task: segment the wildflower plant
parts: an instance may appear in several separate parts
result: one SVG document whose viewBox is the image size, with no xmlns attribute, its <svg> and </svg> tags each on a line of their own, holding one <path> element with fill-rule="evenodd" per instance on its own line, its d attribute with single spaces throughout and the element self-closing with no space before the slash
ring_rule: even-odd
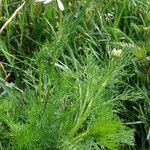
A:
<svg viewBox="0 0 150 150">
<path fill-rule="evenodd" d="M 150 143 L 149 120 L 150 116 L 149 107 L 150 103 L 149 98 L 150 71 L 149 67 L 150 61 L 149 56 L 149 4 L 148 0 L 143 1 L 115 0 L 81 0 L 77 1 L 73 0 L 66 1 L 62 0 L 30 0 L 26 1 L 14 0 L 6 1 L 0 1 L 3 2 L 2 11 L 1 24 L 8 23 L 1 33 L 0 42 L 0 144 L 0 149 L 14 150 L 27 149 L 48 150 L 46 149 L 67 150 L 120 150 L 150 149 Z M 51 5 L 54 1 L 60 11 L 55 11 Z M 139 84 L 143 84 L 148 91 L 144 92 Z M 63 14 L 61 13 L 64 9 L 64 3 L 68 10 Z M 12 79 L 10 84 L 8 79 Z M 141 77 L 141 82 L 138 81 Z"/>
</svg>

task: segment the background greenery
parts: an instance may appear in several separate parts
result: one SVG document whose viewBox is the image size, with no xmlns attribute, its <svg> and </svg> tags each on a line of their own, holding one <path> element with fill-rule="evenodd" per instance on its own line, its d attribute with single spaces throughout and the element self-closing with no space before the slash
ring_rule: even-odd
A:
<svg viewBox="0 0 150 150">
<path fill-rule="evenodd" d="M 29 0 L 22 8 L 11 21 L 3 31 L 0 36 L 0 139 L 0 149 L 5 150 L 9 149 L 18 150 L 41 150 L 45 149 L 84 150 L 149 150 L 150 148 L 150 89 L 150 59 L 149 55 L 150 39 L 150 1 L 148 0 L 89 0 L 62 0 L 66 10 L 62 12 L 58 9 L 56 0 L 47 5 Z M 14 12 L 23 2 L 18 0 L 2 0 L 0 24 L 2 26 L 11 17 Z M 119 55 L 114 54 L 114 50 L 120 51 Z"/>
</svg>

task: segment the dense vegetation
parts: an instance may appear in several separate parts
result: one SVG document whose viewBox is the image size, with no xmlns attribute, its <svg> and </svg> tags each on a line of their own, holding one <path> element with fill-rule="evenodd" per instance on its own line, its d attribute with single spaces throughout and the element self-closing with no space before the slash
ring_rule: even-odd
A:
<svg viewBox="0 0 150 150">
<path fill-rule="evenodd" d="M 144 0 L 62 0 L 65 10 L 61 12 L 55 0 L 45 6 L 43 3 L 35 3 L 34 0 L 3 0 L 0 6 L 0 27 L 1 25 L 0 36 L 0 150 L 61 150 L 150 150 L 150 47 L 150 0 Z"/>
</svg>

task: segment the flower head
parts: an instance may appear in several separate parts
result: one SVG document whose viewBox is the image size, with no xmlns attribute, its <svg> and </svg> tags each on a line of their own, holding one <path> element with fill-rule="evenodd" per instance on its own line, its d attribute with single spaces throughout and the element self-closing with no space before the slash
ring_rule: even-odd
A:
<svg viewBox="0 0 150 150">
<path fill-rule="evenodd" d="M 62 0 L 56 0 L 59 8 L 61 11 L 64 11 L 64 6 L 62 2 L 60 1 Z M 35 0 L 36 4 L 38 2 L 44 2 L 42 3 L 47 4 L 53 1 L 51 0 Z"/>
<path fill-rule="evenodd" d="M 120 49 L 116 49 L 114 48 L 111 53 L 112 55 L 112 56 L 116 57 L 120 57 L 122 53 L 122 50 Z"/>
</svg>

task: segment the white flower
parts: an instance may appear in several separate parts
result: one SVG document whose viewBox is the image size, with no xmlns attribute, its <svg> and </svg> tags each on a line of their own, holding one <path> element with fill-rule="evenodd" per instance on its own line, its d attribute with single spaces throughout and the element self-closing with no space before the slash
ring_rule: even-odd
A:
<svg viewBox="0 0 150 150">
<path fill-rule="evenodd" d="M 120 57 L 122 53 L 122 50 L 120 49 L 116 49 L 114 48 L 111 53 L 112 55 L 112 56 L 116 57 Z"/>
<path fill-rule="evenodd" d="M 64 11 L 64 6 L 62 2 L 60 1 L 62 0 L 56 0 L 59 8 L 61 11 Z M 47 4 L 53 1 L 51 0 L 35 0 L 35 2 L 44 2 L 42 3 Z"/>
</svg>

